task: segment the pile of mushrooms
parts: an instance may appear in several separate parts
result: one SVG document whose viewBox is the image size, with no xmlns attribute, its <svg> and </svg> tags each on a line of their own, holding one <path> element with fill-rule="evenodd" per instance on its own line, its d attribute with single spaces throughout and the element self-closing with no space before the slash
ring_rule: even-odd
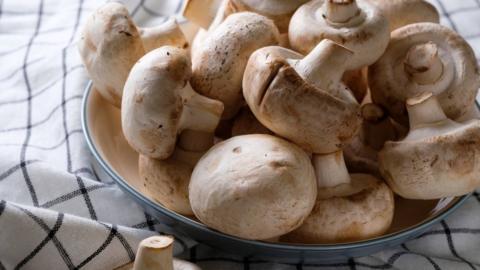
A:
<svg viewBox="0 0 480 270">
<path fill-rule="evenodd" d="M 470 193 L 480 186 L 480 121 L 475 114 L 475 100 L 480 84 L 480 73 L 475 55 L 466 41 L 451 29 L 440 25 L 438 11 L 424 0 L 208 0 L 186 0 L 183 15 L 200 29 L 191 45 L 173 19 L 155 28 L 137 28 L 121 3 L 109 3 L 98 9 L 87 22 L 79 48 L 96 90 L 113 105 L 121 107 L 122 130 L 128 143 L 139 155 L 139 175 L 143 184 L 142 192 L 172 211 L 191 217 L 215 230 L 243 239 L 303 243 L 336 243 L 365 240 L 388 232 L 395 214 L 394 196 L 420 200 L 440 199 Z"/>
</svg>

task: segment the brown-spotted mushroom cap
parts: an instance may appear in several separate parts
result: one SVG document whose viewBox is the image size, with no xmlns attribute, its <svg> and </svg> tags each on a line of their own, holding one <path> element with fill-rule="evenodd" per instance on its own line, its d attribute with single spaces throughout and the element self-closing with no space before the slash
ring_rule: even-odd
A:
<svg viewBox="0 0 480 270">
<path fill-rule="evenodd" d="M 439 23 L 440 17 L 438 12 L 434 6 L 428 2 L 424 0 L 367 0 L 378 8 L 387 18 L 389 22 L 391 32 L 397 29 L 406 25 L 415 23 L 426 22 Z"/>
<path fill-rule="evenodd" d="M 223 117 L 225 119 L 232 118 L 238 111 L 243 103 L 242 100 L 242 80 L 244 71 L 249 57 L 253 52 L 259 48 L 270 45 L 274 45 L 278 43 L 278 31 L 272 21 L 263 16 L 249 12 L 243 12 L 231 15 L 210 33 L 195 51 L 192 51 L 192 60 L 193 68 L 191 81 L 193 88 L 201 94 L 211 98 L 219 100 L 223 102 L 225 106 Z"/>
<path fill-rule="evenodd" d="M 174 46 L 180 48 L 187 49 L 189 46 L 188 42 L 176 19 L 172 18 L 162 24 L 157 26 L 140 28 L 138 29 L 146 52 L 148 52 L 158 48 L 162 46 L 168 46 L 166 45 Z"/>
<path fill-rule="evenodd" d="M 173 153 L 177 139 L 177 135 L 187 130 L 213 133 L 220 119 L 223 107 L 221 102 L 199 95 L 193 90 L 188 82 L 191 72 L 191 65 L 190 60 L 185 50 L 169 46 L 165 46 L 150 52 L 140 59 L 132 69 L 125 86 L 121 113 L 123 133 L 131 147 L 139 153 L 152 158 L 163 159 L 167 158 Z"/>
<path fill-rule="evenodd" d="M 299 228 L 281 238 L 282 241 L 301 243 L 335 243 L 362 240 L 381 235 L 388 230 L 393 219 L 394 207 L 394 196 L 389 187 L 376 177 L 366 174 L 349 174 L 346 168 L 342 153 L 342 151 L 326 155 L 314 155 L 313 162 L 315 168 L 318 186 L 318 196 L 314 208 L 309 216 Z"/>
<path fill-rule="evenodd" d="M 343 85 L 340 81 L 347 65 L 346 60 L 353 54 L 349 50 L 328 40 L 324 40 L 310 53 L 305 57 L 293 51 L 279 47 L 266 47 L 256 51 L 250 58 L 244 75 L 243 88 L 245 100 L 256 117 L 262 124 L 276 134 L 294 142 L 309 152 L 318 153 L 329 153 L 334 152 L 350 141 L 361 125 L 361 119 L 359 111 L 359 105 L 348 88 Z"/>
<path fill-rule="evenodd" d="M 393 122 L 384 109 L 377 105 L 372 103 L 369 103 L 362 105 L 361 110 L 363 121 L 361 129 L 353 139 L 343 150 L 346 164 L 349 171 L 353 173 L 366 173 L 381 177 L 378 166 L 378 153 L 387 141 L 395 141 L 404 138 L 407 132 L 403 127 Z"/>
<path fill-rule="evenodd" d="M 139 244 L 136 256 L 134 263 L 130 263 L 121 267 L 115 270 L 201 270 L 201 268 L 194 264 L 186 261 L 173 258 L 173 250 L 174 238 L 170 236 L 165 236 L 153 236 L 143 240 Z"/>
<path fill-rule="evenodd" d="M 445 115 L 439 102 L 437 96 L 427 93 L 408 100 L 407 106 L 410 122 L 410 131 L 404 140 L 396 142 L 387 142 L 379 154 L 379 164 L 382 175 L 394 192 L 407 199 L 437 199 L 445 197 L 458 196 L 471 192 L 480 186 L 480 120 L 473 120 L 462 124 L 451 120 Z"/>
<path fill-rule="evenodd" d="M 132 67 L 135 63 L 145 52 L 140 35 L 125 6 L 119 3 L 110 2 L 105 4 L 93 12 L 86 22 L 81 38 L 78 44 L 79 51 L 84 64 L 89 75 L 93 82 L 95 89 L 108 101 L 115 106 L 120 107 L 123 89 L 125 82 Z"/>
<path fill-rule="evenodd" d="M 273 238 L 289 232 L 300 226 L 312 209 L 317 193 L 314 171 L 309 156 L 300 148 L 282 139 L 269 135 L 255 134 L 234 137 L 213 146 L 198 162 L 193 172 L 189 188 L 191 206 L 197 218 L 206 225 L 221 232 L 247 239 L 263 240 Z"/>
<path fill-rule="evenodd" d="M 367 73 L 368 69 L 366 67 L 361 69 L 352 70 L 346 71 L 343 75 L 342 80 L 345 85 L 351 90 L 355 97 L 358 103 L 362 103 L 367 95 L 368 91 Z"/>
<path fill-rule="evenodd" d="M 349 70 L 357 69 L 374 63 L 383 53 L 388 44 L 390 34 L 387 20 L 376 7 L 365 0 L 314 0 L 303 5 L 296 11 L 291 20 L 289 28 L 289 40 L 292 48 L 303 54 L 307 54 L 321 41 L 325 39 L 329 39 L 346 47 L 355 53 L 349 60 L 350 64 Z"/>
<path fill-rule="evenodd" d="M 477 92 L 480 85 L 478 65 L 473 50 L 461 36 L 447 27 L 432 23 L 419 23 L 405 26 L 393 32 L 391 41 L 384 55 L 373 65 L 369 67 L 368 80 L 373 102 L 381 105 L 388 110 L 390 116 L 403 125 L 409 123 L 405 105 L 407 99 L 425 92 L 431 92 L 436 95 L 447 117 L 451 119 L 457 119 L 467 112 L 474 103 Z"/>
</svg>

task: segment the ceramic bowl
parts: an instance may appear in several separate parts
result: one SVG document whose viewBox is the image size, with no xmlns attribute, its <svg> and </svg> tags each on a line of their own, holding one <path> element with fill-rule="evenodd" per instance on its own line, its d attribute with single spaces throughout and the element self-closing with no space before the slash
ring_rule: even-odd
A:
<svg viewBox="0 0 480 270">
<path fill-rule="evenodd" d="M 180 215 L 167 209 L 147 196 L 142 190 L 143 186 L 139 183 L 138 168 L 138 154 L 129 146 L 124 137 L 121 130 L 120 111 L 104 100 L 94 89 L 90 82 L 85 92 L 82 108 L 82 124 L 87 143 L 93 155 L 106 173 L 111 176 L 122 189 L 142 206 L 147 212 L 178 232 L 185 234 L 199 242 L 224 251 L 245 256 L 249 258 L 289 263 L 329 263 L 342 261 L 348 258 L 368 255 L 400 244 L 419 235 L 454 211 L 464 203 L 468 196 L 426 201 L 407 200 L 397 197 L 395 203 L 395 213 L 393 223 L 389 231 L 385 235 L 363 241 L 349 243 L 317 245 L 274 243 L 244 240 L 210 229 L 204 225 L 188 217 Z"/>
</svg>

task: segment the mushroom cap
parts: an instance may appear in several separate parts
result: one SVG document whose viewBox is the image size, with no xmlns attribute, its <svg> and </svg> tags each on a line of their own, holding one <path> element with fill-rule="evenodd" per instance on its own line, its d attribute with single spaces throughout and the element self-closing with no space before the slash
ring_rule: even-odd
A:
<svg viewBox="0 0 480 270">
<path fill-rule="evenodd" d="M 367 0 L 370 2 L 381 10 L 381 11 L 387 18 L 389 22 L 391 32 L 403 26 L 416 23 L 425 22 L 439 23 L 440 17 L 438 12 L 434 6 L 428 2 L 423 0 Z"/>
<path fill-rule="evenodd" d="M 394 197 L 392 192 L 389 187 L 380 180 L 370 175 L 364 174 L 351 174 L 351 180 L 353 185 L 360 185 L 365 187 L 354 194 L 343 197 L 334 197 L 326 199 L 317 199 L 315 206 L 310 215 L 299 228 L 281 238 L 282 241 L 308 244 L 349 242 L 362 240 L 378 236 L 386 232 L 389 228 L 393 219 L 394 207 Z"/>
<path fill-rule="evenodd" d="M 232 136 L 235 136 L 251 134 L 273 134 L 270 130 L 264 126 L 256 119 L 254 115 L 248 107 L 249 106 L 244 106 L 234 120 L 233 125 L 231 129 Z"/>
<path fill-rule="evenodd" d="M 405 140 L 397 142 L 387 142 L 379 154 L 379 160 L 380 170 L 385 179 L 394 192 L 407 199 L 436 199 L 467 194 L 480 186 L 480 158 L 480 121 L 473 120 L 462 125 L 449 120 L 447 125 L 435 124 L 411 131 Z"/>
<path fill-rule="evenodd" d="M 145 52 L 140 35 L 125 6 L 119 3 L 109 2 L 97 9 L 88 19 L 86 23 L 80 40 L 78 44 L 79 51 L 84 64 L 89 75 L 92 80 L 96 90 L 109 102 L 117 107 L 120 107 L 124 85 L 130 71 L 132 67 L 139 58 L 143 56 Z"/>
<path fill-rule="evenodd" d="M 237 12 L 242 11 L 251 11 L 267 17 L 273 20 L 275 24 L 278 28 L 281 33 L 287 33 L 291 17 L 298 7 L 307 2 L 309 0 L 241 0 L 230 0 L 230 5 L 233 6 L 231 9 Z"/>
<path fill-rule="evenodd" d="M 175 146 L 179 124 L 183 108 L 182 99 L 179 92 L 187 84 L 191 74 L 190 61 L 185 51 L 174 47 L 166 46 L 150 52 L 140 59 L 132 69 L 125 86 L 122 108 L 122 128 L 127 141 L 137 152 L 153 158 L 166 158 L 172 154 Z"/>
<path fill-rule="evenodd" d="M 223 119 L 228 119 L 233 117 L 238 111 L 242 104 L 242 81 L 243 75 L 249 56 L 257 49 L 265 46 L 277 44 L 279 36 L 278 30 L 270 19 L 254 13 L 248 12 L 241 12 L 229 16 L 217 27 L 210 32 L 201 43 L 195 45 L 196 49 L 192 54 L 193 71 L 191 81 L 193 88 L 199 93 L 208 97 L 222 101 L 226 107 L 223 115 Z"/>
<path fill-rule="evenodd" d="M 313 208 L 317 194 L 315 175 L 313 167 L 307 154 L 300 148 L 282 139 L 269 135 L 255 134 L 234 137 L 213 146 L 198 162 L 193 172 L 189 188 L 191 205 L 196 217 L 209 227 L 231 235 L 248 239 L 264 240 L 276 237 L 289 232 L 300 226 Z"/>
<path fill-rule="evenodd" d="M 139 174 L 144 187 L 143 191 L 165 207 L 173 211 L 183 215 L 193 215 L 189 200 L 188 189 L 192 172 L 196 163 L 205 152 L 189 152 L 177 147 L 169 159 L 161 160 L 154 159 L 141 155 L 139 157 Z"/>
<path fill-rule="evenodd" d="M 302 54 L 306 54 L 312 50 L 318 43 L 324 39 L 329 39 L 350 49 L 354 54 L 349 64 L 352 70 L 373 64 L 384 52 L 389 42 L 390 34 L 387 20 L 376 7 L 365 0 L 356 0 L 358 7 L 361 11 L 358 16 L 363 16 L 363 22 L 359 23 L 352 22 L 352 25 L 346 24 L 341 24 L 337 26 L 328 22 L 323 15 L 322 6 L 326 1 L 324 0 L 313 0 L 301 6 L 292 17 L 289 28 L 289 39 L 291 47 Z"/>
<path fill-rule="evenodd" d="M 352 100 L 341 99 L 305 81 L 286 60 L 291 59 L 300 59 L 304 56 L 291 50 L 273 46 L 260 49 L 253 53 L 248 63 L 244 77 L 243 89 L 245 100 L 256 117 L 263 125 L 275 133 L 294 142 L 309 152 L 318 153 L 331 153 L 336 151 L 351 140 L 361 125 L 361 120 L 358 103 L 352 97 Z M 339 88 L 345 86 L 339 85 L 333 85 L 332 87 Z"/>
<path fill-rule="evenodd" d="M 461 36 L 452 30 L 444 26 L 432 23 L 418 23 L 405 26 L 393 32 L 391 41 L 384 55 L 373 65 L 369 67 L 368 78 L 372 99 L 376 103 L 381 105 L 388 110 L 390 116 L 398 122 L 405 125 L 408 121 L 405 103 L 407 99 L 424 92 L 431 92 L 436 95 L 446 115 L 451 119 L 457 119 L 466 113 L 474 103 L 477 92 L 480 85 L 478 65 L 473 50 Z M 439 56 L 444 65 L 442 74 L 436 83 L 422 85 L 415 82 L 404 69 L 403 61 L 410 49 L 417 45 L 428 44 L 436 44 Z"/>
</svg>

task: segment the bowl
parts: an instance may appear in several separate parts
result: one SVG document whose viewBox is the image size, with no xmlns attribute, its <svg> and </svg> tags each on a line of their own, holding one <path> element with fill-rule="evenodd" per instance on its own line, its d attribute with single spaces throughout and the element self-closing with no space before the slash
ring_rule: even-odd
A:
<svg viewBox="0 0 480 270">
<path fill-rule="evenodd" d="M 127 143 L 122 133 L 119 109 L 114 107 L 104 100 L 89 82 L 84 95 L 82 106 L 82 126 L 89 149 L 104 171 L 114 179 L 121 189 L 129 195 L 136 201 L 150 214 L 174 230 L 184 234 L 199 242 L 220 250 L 254 259 L 288 263 L 334 263 L 354 257 L 365 256 L 400 244 L 419 235 L 460 207 L 467 200 L 468 195 L 460 197 L 425 201 L 403 199 L 399 197 L 395 197 L 395 215 L 391 228 L 386 234 L 379 237 L 357 242 L 333 244 L 300 244 L 274 243 L 241 239 L 211 229 L 193 219 L 176 213 L 167 209 L 143 193 L 138 174 L 138 155 Z"/>
</svg>

